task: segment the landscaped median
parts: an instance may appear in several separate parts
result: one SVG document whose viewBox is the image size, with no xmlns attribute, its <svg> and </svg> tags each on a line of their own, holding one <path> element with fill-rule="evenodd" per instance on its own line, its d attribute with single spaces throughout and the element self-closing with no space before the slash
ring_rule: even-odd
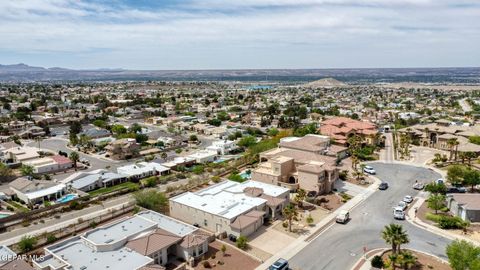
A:
<svg viewBox="0 0 480 270">
<path fill-rule="evenodd" d="M 452 269 L 447 262 L 433 255 L 414 250 L 408 249 L 403 250 L 404 254 L 392 255 L 391 249 L 382 248 L 371 250 L 366 252 L 364 257 L 358 260 L 352 268 L 352 270 L 388 269 L 394 269 L 398 268 L 416 270 L 425 269 L 446 270 L 450 270 Z M 397 262 L 395 268 L 393 268 L 392 259 Z"/>
</svg>

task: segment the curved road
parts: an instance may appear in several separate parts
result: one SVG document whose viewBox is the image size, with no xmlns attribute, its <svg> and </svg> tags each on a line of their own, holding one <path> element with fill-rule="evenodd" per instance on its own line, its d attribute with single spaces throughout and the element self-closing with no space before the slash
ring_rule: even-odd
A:
<svg viewBox="0 0 480 270">
<path fill-rule="evenodd" d="M 410 237 L 410 243 L 404 246 L 426 252 L 437 256 L 446 259 L 445 252 L 446 246 L 450 240 L 417 227 L 405 221 L 398 221 L 393 219 L 392 210 L 405 195 L 415 196 L 419 193 L 411 187 L 416 180 L 426 183 L 441 177 L 438 173 L 425 168 L 397 164 L 371 163 L 377 172 L 377 177 L 383 181 L 388 182 L 390 187 L 385 191 L 377 191 L 366 200 L 351 211 L 351 221 L 345 225 L 336 224 L 322 233 L 305 248 L 295 255 L 289 262 L 292 268 L 305 270 L 310 269 L 351 269 L 353 265 L 363 254 L 363 246 L 369 250 L 377 248 L 387 247 L 380 235 L 384 226 L 393 223 L 402 224 Z"/>
</svg>

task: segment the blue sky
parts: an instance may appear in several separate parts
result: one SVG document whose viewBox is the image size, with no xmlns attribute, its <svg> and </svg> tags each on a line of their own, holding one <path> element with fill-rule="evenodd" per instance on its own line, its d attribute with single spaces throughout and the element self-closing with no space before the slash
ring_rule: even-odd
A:
<svg viewBox="0 0 480 270">
<path fill-rule="evenodd" d="M 202 0 L 111 0 L 0 0 L 0 64 L 24 63 L 38 66 L 80 68 L 175 69 L 308 68 L 410 67 L 480 66 L 480 2 L 476 0 Z"/>
</svg>

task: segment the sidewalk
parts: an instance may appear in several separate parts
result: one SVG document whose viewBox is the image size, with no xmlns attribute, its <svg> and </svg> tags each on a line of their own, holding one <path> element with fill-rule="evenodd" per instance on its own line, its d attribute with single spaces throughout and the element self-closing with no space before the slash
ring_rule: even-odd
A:
<svg viewBox="0 0 480 270">
<path fill-rule="evenodd" d="M 448 230 L 444 230 L 437 227 L 424 222 L 419 218 L 415 214 L 415 209 L 420 207 L 424 202 L 426 198 L 418 198 L 416 202 L 412 206 L 407 213 L 406 220 L 412 224 L 423 229 L 435 234 L 445 237 L 452 240 L 464 240 L 472 243 L 476 245 L 480 245 L 480 242 L 461 235 L 450 232 Z"/>
<path fill-rule="evenodd" d="M 363 191 L 363 193 L 359 194 L 350 200 L 342 206 L 331 213 L 313 227 L 311 233 L 307 235 L 303 235 L 294 240 L 289 246 L 285 247 L 282 251 L 275 254 L 267 260 L 262 264 L 255 269 L 260 270 L 265 270 L 277 260 L 281 258 L 288 260 L 297 254 L 311 242 L 321 235 L 323 231 L 327 230 L 331 226 L 333 225 L 332 221 L 333 222 L 338 214 L 342 210 L 347 210 L 351 211 L 353 209 L 365 200 L 375 192 L 378 187 L 380 183 L 379 179 L 374 177 L 375 183 L 371 185 Z"/>
</svg>

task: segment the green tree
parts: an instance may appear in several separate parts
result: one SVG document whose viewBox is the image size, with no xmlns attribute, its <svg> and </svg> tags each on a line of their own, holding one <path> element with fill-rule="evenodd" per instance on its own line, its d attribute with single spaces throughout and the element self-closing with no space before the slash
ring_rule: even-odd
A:
<svg viewBox="0 0 480 270">
<path fill-rule="evenodd" d="M 18 246 L 21 252 L 24 253 L 31 251 L 35 246 L 37 244 L 37 240 L 35 237 L 26 235 L 24 237 L 23 235 L 18 245 Z"/>
<path fill-rule="evenodd" d="M 224 257 L 227 249 L 225 245 L 223 244 L 222 243 L 221 250 L 222 254 Z"/>
<path fill-rule="evenodd" d="M 429 196 L 427 204 L 429 208 L 435 211 L 435 214 L 437 214 L 438 210 L 442 209 L 445 205 L 445 201 L 446 199 L 445 195 L 441 194 L 433 194 L 433 193 Z"/>
<path fill-rule="evenodd" d="M 288 205 L 283 208 L 282 212 L 284 216 L 288 221 L 288 225 L 289 232 L 293 231 L 291 229 L 293 219 L 294 219 L 298 216 L 298 212 L 294 204 L 290 203 Z"/>
<path fill-rule="evenodd" d="M 198 174 L 202 174 L 204 171 L 204 166 L 200 165 L 197 165 L 193 167 L 192 172 L 198 175 Z"/>
<path fill-rule="evenodd" d="M 464 176 L 463 182 L 466 186 L 467 185 L 471 186 L 471 192 L 475 192 L 474 191 L 475 186 L 480 184 L 480 172 L 476 170 L 471 169 L 465 171 Z"/>
<path fill-rule="evenodd" d="M 417 263 L 417 259 L 412 253 L 412 252 L 407 251 L 403 251 L 400 255 L 398 259 L 399 264 L 400 264 L 403 269 L 407 270 L 411 268 Z"/>
<path fill-rule="evenodd" d="M 458 241 L 460 240 L 455 240 L 447 246 L 446 251 L 450 265 L 453 270 L 476 270 L 480 269 L 480 248 L 471 243 L 464 240 Z"/>
<path fill-rule="evenodd" d="M 93 121 L 93 125 L 100 128 L 106 128 L 107 125 L 105 121 L 100 119 L 96 119 L 98 120 Z"/>
<path fill-rule="evenodd" d="M 459 165 L 452 165 L 454 166 L 450 166 L 447 171 L 447 180 L 451 183 L 455 185 L 461 183 L 464 175 L 465 171 L 464 167 Z"/>
<path fill-rule="evenodd" d="M 33 176 L 34 172 L 34 170 L 33 166 L 24 164 L 20 167 L 20 171 L 23 176 Z"/>
<path fill-rule="evenodd" d="M 76 136 L 78 134 L 82 131 L 82 126 L 80 122 L 78 121 L 73 121 L 70 123 L 70 127 L 69 131 L 71 135 L 72 134 Z"/>
<path fill-rule="evenodd" d="M 129 127 L 128 132 L 133 133 L 137 133 L 141 132 L 142 128 L 138 123 L 135 123 L 133 124 Z"/>
<path fill-rule="evenodd" d="M 268 130 L 267 134 L 272 137 L 278 135 L 279 131 L 278 129 L 274 128 Z"/>
<path fill-rule="evenodd" d="M 165 152 L 163 152 L 161 153 L 161 157 L 165 162 L 166 160 L 168 156 L 169 155 Z"/>
<path fill-rule="evenodd" d="M 133 196 L 137 204 L 138 205 L 144 208 L 149 209 L 155 211 L 164 213 L 168 206 L 168 200 L 164 193 L 158 191 L 153 189 L 150 189 L 146 190 L 135 192 Z"/>
<path fill-rule="evenodd" d="M 438 184 L 434 182 L 430 183 L 425 186 L 425 190 L 431 193 L 436 194 L 445 194 L 447 190 L 446 186 L 443 184 Z"/>
<path fill-rule="evenodd" d="M 391 245 L 392 253 L 396 255 L 400 252 L 400 245 L 409 243 L 409 238 L 407 234 L 403 229 L 402 225 L 394 224 L 392 222 L 392 224 L 385 226 L 383 231 L 382 232 L 382 237 L 385 241 L 386 243 Z"/>
<path fill-rule="evenodd" d="M 117 135 L 126 133 L 127 131 L 127 130 L 123 125 L 117 124 L 115 125 L 113 125 L 111 129 L 113 133 Z"/>
<path fill-rule="evenodd" d="M 75 169 L 76 172 L 77 170 L 77 162 L 79 161 L 80 157 L 78 153 L 74 151 L 70 153 L 69 158 L 72 162 Z"/>
<path fill-rule="evenodd" d="M 191 136 L 190 134 L 189 140 L 193 142 L 194 142 L 198 141 L 198 137 L 194 134 L 192 134 Z"/>
<path fill-rule="evenodd" d="M 247 148 L 256 144 L 256 141 L 255 137 L 249 135 L 249 136 L 242 137 L 238 143 L 238 145 L 242 147 Z"/>
<path fill-rule="evenodd" d="M 295 136 L 302 137 L 308 134 L 318 134 L 318 129 L 316 125 L 317 124 L 312 123 L 302 127 L 298 128 L 295 130 L 293 135 Z"/>
<path fill-rule="evenodd" d="M 7 179 L 13 176 L 13 172 L 12 171 L 8 166 L 3 163 L 0 162 L 0 179 Z"/>
<path fill-rule="evenodd" d="M 236 239 L 236 246 L 241 249 L 244 250 L 248 247 L 248 240 L 245 236 L 241 235 Z"/>
</svg>

